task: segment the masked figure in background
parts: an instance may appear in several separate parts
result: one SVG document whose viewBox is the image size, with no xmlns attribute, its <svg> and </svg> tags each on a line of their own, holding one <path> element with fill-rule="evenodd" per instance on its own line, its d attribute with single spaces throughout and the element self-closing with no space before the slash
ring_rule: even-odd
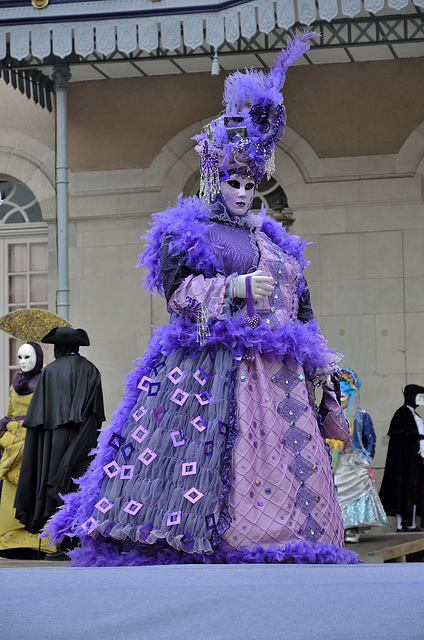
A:
<svg viewBox="0 0 424 640">
<path fill-rule="evenodd" d="M 382 526 L 387 524 L 387 518 L 374 484 L 371 466 L 374 458 L 376 437 L 370 415 L 360 407 L 360 394 L 359 390 L 362 384 L 357 375 L 352 369 L 345 368 L 340 371 L 341 378 L 340 385 L 342 407 L 349 424 L 353 442 L 347 444 L 336 440 L 328 440 L 332 457 L 332 465 L 335 476 L 335 481 L 338 491 L 338 499 L 342 510 L 346 542 L 358 542 L 360 537 L 360 530 L 375 526 Z"/>
<path fill-rule="evenodd" d="M 404 404 L 395 413 L 391 421 L 388 433 L 390 437 L 384 474 L 380 492 L 380 496 L 387 513 L 391 516 L 397 516 L 397 531 L 402 532 L 421 531 L 416 522 L 416 516 L 421 516 L 421 528 L 424 528 L 424 423 L 422 417 L 414 410 L 419 406 L 424 406 L 424 387 L 414 384 L 406 386 L 404 390 Z"/>
<path fill-rule="evenodd" d="M 78 353 L 80 346 L 89 346 L 89 340 L 85 330 L 66 327 L 53 328 L 41 342 L 54 345 L 55 360 L 43 369 L 24 421 L 27 433 L 21 471 L 15 499 L 16 516 L 30 533 L 39 533 L 48 519 L 62 502 L 61 495 L 74 490 L 74 480 L 84 473 L 90 461 L 90 453 L 97 443 L 98 433 L 105 418 L 100 373 L 94 365 Z"/>
<path fill-rule="evenodd" d="M 43 363 L 43 353 L 41 347 L 36 343 L 30 342 L 20 346 L 17 354 L 20 370 L 16 375 L 10 390 L 8 412 L 7 416 L 0 421 L 0 478 L 2 482 L 2 487 L 0 507 L 0 555 L 8 557 L 16 557 L 31 556 L 35 550 L 40 549 L 40 541 L 37 536 L 26 531 L 23 526 L 15 517 L 14 501 L 19 477 L 25 441 L 26 430 L 23 425 L 29 404 L 40 376 Z M 44 539 L 41 547 L 42 551 L 55 551 L 55 546 L 49 546 Z"/>
<path fill-rule="evenodd" d="M 156 215 L 141 262 L 148 268 L 147 288 L 165 295 L 172 322 L 154 331 L 146 353 L 128 379 L 127 390 L 110 426 L 100 435 L 98 455 L 80 482 L 80 491 L 67 497 L 65 504 L 47 526 L 56 540 L 66 534 L 82 536 L 81 547 L 71 552 L 73 565 L 115 565 L 194 562 L 357 562 L 357 555 L 343 549 L 343 525 L 329 459 L 311 398 L 312 378 L 337 372 L 336 354 L 327 348 L 312 314 L 303 270 L 306 265 L 301 238 L 291 236 L 273 219 L 250 213 L 257 183 L 273 170 L 274 146 L 284 133 L 285 113 L 280 92 L 289 64 L 308 49 L 308 35 L 291 41 L 268 75 L 261 72 L 234 73 L 226 81 L 224 99 L 227 111 L 195 138 L 201 159 L 201 196 L 179 200 L 176 206 Z M 348 429 L 331 385 L 324 387 L 330 403 L 336 403 L 326 415 L 325 424 L 348 441 Z"/>
</svg>

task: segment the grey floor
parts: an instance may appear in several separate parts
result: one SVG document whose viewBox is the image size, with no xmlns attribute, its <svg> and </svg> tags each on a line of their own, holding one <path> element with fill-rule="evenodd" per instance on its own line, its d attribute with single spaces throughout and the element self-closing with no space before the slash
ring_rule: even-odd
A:
<svg viewBox="0 0 424 640">
<path fill-rule="evenodd" d="M 424 563 L 369 564 L 348 566 L 312 565 L 208 565 L 110 568 L 72 568 L 58 563 L 54 566 L 0 567 L 0 595 L 1 601 L 0 640 L 208 640 L 213 638 L 220 640 L 301 640 L 382 639 L 387 640 L 424 639 Z"/>
</svg>

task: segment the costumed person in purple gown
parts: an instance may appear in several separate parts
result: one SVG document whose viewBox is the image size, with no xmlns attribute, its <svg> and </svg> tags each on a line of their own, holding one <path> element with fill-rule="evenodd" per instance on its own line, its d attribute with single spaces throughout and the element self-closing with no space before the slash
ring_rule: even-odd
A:
<svg viewBox="0 0 424 640">
<path fill-rule="evenodd" d="M 65 498 L 65 503 L 45 527 L 57 541 L 64 535 L 81 537 L 81 546 L 70 552 L 72 564 L 82 566 L 133 565 L 202 562 L 207 563 L 244 562 L 355 563 L 358 555 L 343 549 L 343 524 L 324 436 L 350 440 L 348 427 L 329 376 L 338 372 L 338 355 L 327 347 L 312 313 L 304 272 L 304 243 L 262 212 L 255 216 L 250 211 L 258 182 L 273 171 L 274 146 L 282 136 L 286 120 L 281 91 L 289 65 L 309 48 L 308 40 L 314 33 L 291 40 L 268 74 L 255 71 L 231 74 L 225 82 L 225 112 L 195 137 L 201 160 L 201 197 L 180 198 L 175 206 L 155 215 L 140 264 L 148 268 L 146 288 L 166 296 L 171 322 L 153 332 L 147 351 L 128 378 L 127 391 L 109 427 L 100 435 L 97 456 L 80 482 L 79 491 Z M 313 399 L 313 383 L 321 376 L 326 380 L 321 425 Z"/>
<path fill-rule="evenodd" d="M 376 526 L 383 526 L 387 524 L 387 517 L 375 487 L 371 468 L 375 453 L 376 438 L 371 417 L 367 412 L 360 407 L 360 388 L 362 384 L 354 370 L 344 367 L 340 372 L 341 404 L 348 422 L 352 436 L 352 442 L 348 443 L 335 440 L 328 440 L 332 457 L 332 465 L 335 476 L 335 482 L 338 492 L 338 498 L 342 511 L 345 530 L 345 542 L 358 542 L 360 538 L 360 533 L 365 529 Z"/>
<path fill-rule="evenodd" d="M 2 483 L 0 506 L 0 554 L 4 557 L 30 557 L 41 550 L 45 552 L 55 551 L 55 545 L 51 545 L 44 539 L 40 546 L 40 540 L 36 535 L 29 533 L 15 517 L 14 501 L 20 472 L 25 442 L 26 431 L 23 424 L 29 405 L 40 376 L 43 365 L 43 352 L 39 344 L 31 341 L 20 346 L 17 355 L 20 369 L 17 373 L 10 389 L 8 413 L 0 422 L 0 479 Z"/>
<path fill-rule="evenodd" d="M 403 393 L 405 402 L 393 415 L 388 433 L 390 437 L 383 479 L 380 491 L 380 498 L 388 515 L 397 517 L 397 532 L 410 532 L 421 531 L 424 526 L 424 422 L 422 418 L 416 411 L 417 406 L 424 406 L 424 387 L 414 384 L 406 385 Z M 416 525 L 416 516 L 421 517 L 421 528 Z"/>
<path fill-rule="evenodd" d="M 54 344 L 55 360 L 46 366 L 41 375 L 27 411 L 24 423 L 27 432 L 21 470 L 15 499 L 16 517 L 30 533 L 37 534 L 62 502 L 61 495 L 75 491 L 74 478 L 80 477 L 88 467 L 91 451 L 96 447 L 99 431 L 104 420 L 103 399 L 100 374 L 95 365 L 79 354 L 79 347 L 90 345 L 87 333 L 82 329 L 74 329 L 70 327 L 55 327 L 42 339 L 43 343 Z M 59 549 L 56 556 L 49 559 L 65 559 L 63 550 Z"/>
</svg>

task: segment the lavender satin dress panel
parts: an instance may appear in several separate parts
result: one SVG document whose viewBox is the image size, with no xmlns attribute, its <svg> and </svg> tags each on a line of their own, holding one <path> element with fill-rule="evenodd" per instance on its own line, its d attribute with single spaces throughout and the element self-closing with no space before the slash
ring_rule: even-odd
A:
<svg viewBox="0 0 424 640">
<path fill-rule="evenodd" d="M 140 396 L 120 434 L 114 434 L 108 445 L 116 451 L 114 459 L 104 467 L 105 476 L 88 533 L 94 537 L 99 533 L 106 537 L 152 544 L 161 538 L 175 548 L 191 553 L 212 552 L 214 532 L 221 529 L 222 505 L 220 499 L 224 487 L 221 471 L 229 433 L 230 382 L 234 361 L 231 352 L 220 348 L 212 350 L 198 350 L 193 354 L 182 348 L 170 356 L 159 361 L 139 383 Z"/>
<path fill-rule="evenodd" d="M 343 546 L 343 523 L 328 454 L 309 401 L 302 365 L 291 361 L 270 363 L 256 354 L 254 361 L 242 361 L 237 372 L 236 395 L 238 434 L 233 452 L 232 485 L 229 502 L 229 513 L 233 521 L 223 537 L 230 546 L 251 548 L 258 544 L 267 548 L 299 540 L 315 543 L 330 543 Z"/>
</svg>

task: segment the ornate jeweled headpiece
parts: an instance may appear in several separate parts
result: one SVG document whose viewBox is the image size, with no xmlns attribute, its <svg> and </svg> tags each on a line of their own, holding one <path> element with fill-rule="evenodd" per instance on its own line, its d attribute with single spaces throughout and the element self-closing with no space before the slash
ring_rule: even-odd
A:
<svg viewBox="0 0 424 640">
<path fill-rule="evenodd" d="M 275 144 L 282 138 L 286 122 L 286 115 L 281 91 L 283 87 L 287 70 L 292 63 L 310 48 L 309 40 L 318 34 L 309 32 L 288 39 L 287 48 L 281 52 L 268 73 L 254 70 L 237 71 L 226 78 L 224 88 L 223 103 L 225 107 L 224 113 L 203 128 L 203 132 L 193 138 L 198 142 L 196 149 L 201 158 L 200 197 L 211 203 L 215 200 L 220 190 L 220 180 L 228 180 L 233 174 L 260 181 L 266 173 L 269 180 L 275 168 L 274 155 Z"/>
</svg>

